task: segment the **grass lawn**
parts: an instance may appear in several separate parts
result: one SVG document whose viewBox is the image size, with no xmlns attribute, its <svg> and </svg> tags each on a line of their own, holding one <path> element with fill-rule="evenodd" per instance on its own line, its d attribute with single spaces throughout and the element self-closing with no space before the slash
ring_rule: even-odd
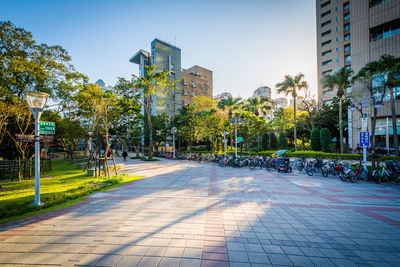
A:
<svg viewBox="0 0 400 267">
<path fill-rule="evenodd" d="M 108 190 L 123 184 L 142 178 L 137 176 L 130 176 L 125 174 L 121 174 L 117 176 L 113 176 L 109 179 L 102 177 L 98 178 L 92 177 L 88 177 L 81 169 L 77 169 L 76 164 L 61 160 L 53 162 L 53 171 L 41 175 L 40 185 L 41 193 L 41 200 L 45 204 L 39 207 L 33 206 L 34 198 L 34 189 L 35 183 L 34 179 L 30 180 L 16 181 L 0 181 L 0 223 L 3 223 L 24 217 L 33 215 L 56 209 L 63 208 L 83 200 L 85 196 L 95 192 Z"/>
</svg>

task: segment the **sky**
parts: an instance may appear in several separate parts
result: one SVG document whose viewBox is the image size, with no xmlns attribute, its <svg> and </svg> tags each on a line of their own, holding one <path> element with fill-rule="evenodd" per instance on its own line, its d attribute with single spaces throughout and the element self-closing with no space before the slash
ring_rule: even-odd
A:
<svg viewBox="0 0 400 267">
<path fill-rule="evenodd" d="M 187 68 L 197 64 L 213 71 L 213 93 L 229 92 L 235 97 L 249 98 L 257 87 L 264 85 L 272 88 L 273 97 L 278 97 L 275 93 L 275 85 L 283 80 L 285 75 L 295 75 L 301 72 L 309 83 L 311 91 L 316 95 L 317 87 L 316 24 L 315 0 L 153 0 L 63 0 L 0 0 L 0 20 L 9 20 L 16 25 L 30 31 L 37 42 L 52 45 L 60 45 L 67 50 L 72 58 L 72 63 L 78 71 L 89 76 L 91 83 L 101 79 L 108 85 L 114 85 L 118 77 L 129 78 L 131 74 L 138 75 L 138 65 L 129 62 L 129 58 L 140 49 L 150 51 L 150 43 L 155 38 L 174 44 L 181 49 L 182 67 Z"/>
</svg>

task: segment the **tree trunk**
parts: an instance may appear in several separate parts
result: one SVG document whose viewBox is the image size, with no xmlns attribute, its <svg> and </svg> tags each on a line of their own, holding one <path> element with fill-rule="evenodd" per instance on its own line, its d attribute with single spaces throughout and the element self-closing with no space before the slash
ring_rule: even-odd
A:
<svg viewBox="0 0 400 267">
<path fill-rule="evenodd" d="M 399 147 L 397 131 L 397 127 L 396 114 L 395 107 L 394 96 L 393 87 L 390 87 L 390 101 L 392 117 L 392 121 L 393 133 L 394 144 L 395 156 L 399 156 Z"/>
<path fill-rule="evenodd" d="M 152 160 L 153 148 L 153 144 L 152 131 L 152 127 L 151 116 L 150 111 L 152 110 L 148 110 L 147 113 L 148 121 L 149 137 L 149 154 L 148 159 Z"/>
<path fill-rule="evenodd" d="M 340 97 L 339 100 L 339 122 L 340 138 L 340 153 L 343 154 L 343 135 L 342 118 L 342 97 Z"/>
<path fill-rule="evenodd" d="M 294 96 L 293 100 L 294 99 L 293 105 L 294 109 L 294 137 L 295 151 L 297 151 L 297 140 L 296 125 L 296 99 Z"/>
</svg>

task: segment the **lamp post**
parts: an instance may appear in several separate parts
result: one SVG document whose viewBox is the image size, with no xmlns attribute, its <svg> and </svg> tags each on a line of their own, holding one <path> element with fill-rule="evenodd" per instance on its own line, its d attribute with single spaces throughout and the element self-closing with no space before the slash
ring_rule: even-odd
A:
<svg viewBox="0 0 400 267">
<path fill-rule="evenodd" d="M 224 139 L 223 138 L 224 148 L 224 160 L 226 160 L 226 148 L 227 142 L 226 135 L 230 134 L 228 133 L 230 132 L 224 131 L 222 135 Z"/>
<path fill-rule="evenodd" d="M 46 104 L 49 95 L 45 93 L 30 91 L 25 91 L 24 95 L 29 107 L 35 119 L 35 194 L 34 205 L 37 206 L 42 205 L 40 198 L 40 142 L 39 138 L 40 134 L 39 129 L 39 121 L 42 111 Z"/>
<path fill-rule="evenodd" d="M 175 135 L 177 131 L 177 129 L 174 125 L 174 127 L 172 127 L 171 131 L 173 135 L 173 159 L 175 159 Z"/>
<path fill-rule="evenodd" d="M 230 124 L 232 126 L 234 123 L 235 127 L 235 156 L 237 159 L 237 142 L 238 144 L 237 139 L 237 124 L 241 125 L 242 122 L 241 122 L 240 118 L 239 118 L 235 116 L 232 120 Z"/>
</svg>

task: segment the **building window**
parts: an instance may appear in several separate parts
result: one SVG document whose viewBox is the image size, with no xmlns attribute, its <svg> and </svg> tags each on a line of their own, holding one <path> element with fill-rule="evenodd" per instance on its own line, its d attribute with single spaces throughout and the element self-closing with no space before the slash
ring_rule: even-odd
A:
<svg viewBox="0 0 400 267">
<path fill-rule="evenodd" d="M 345 40 L 350 40 L 350 34 L 346 34 L 344 37 Z"/>
<path fill-rule="evenodd" d="M 352 87 L 347 87 L 345 91 L 346 91 L 346 94 L 350 94 L 352 91 Z"/>
<path fill-rule="evenodd" d="M 344 30 L 346 31 L 350 30 L 350 23 L 344 25 Z"/>
<path fill-rule="evenodd" d="M 349 56 L 345 56 L 345 62 L 351 61 L 351 55 L 347 55 Z"/>
<path fill-rule="evenodd" d="M 350 8 L 350 3 L 349 2 L 345 4 L 344 3 L 343 9 L 346 10 Z"/>
<path fill-rule="evenodd" d="M 376 41 L 381 39 L 388 38 L 395 35 L 400 34 L 400 19 L 396 19 L 389 22 L 375 27 L 370 29 L 371 42 L 372 41 Z"/>
<path fill-rule="evenodd" d="M 184 96 L 187 96 L 187 90 L 185 89 L 182 91 L 184 92 Z"/>
<path fill-rule="evenodd" d="M 351 46 L 352 45 L 348 44 L 344 46 L 344 50 L 347 51 L 351 51 Z"/>
<path fill-rule="evenodd" d="M 379 5 L 385 2 L 390 1 L 388 0 L 369 0 L 369 7 L 371 8 L 375 6 Z"/>
<path fill-rule="evenodd" d="M 344 16 L 344 20 L 349 20 L 350 18 L 350 13 Z"/>
<path fill-rule="evenodd" d="M 196 86 L 195 82 L 191 82 L 191 86 L 195 88 Z"/>
<path fill-rule="evenodd" d="M 194 91 L 191 93 L 192 98 L 193 97 L 197 96 L 196 95 Z"/>
<path fill-rule="evenodd" d="M 333 93 L 333 91 L 331 90 L 327 91 L 324 91 L 323 94 L 325 96 L 332 95 Z"/>
<path fill-rule="evenodd" d="M 340 69 L 341 68 L 336 68 L 335 72 L 338 72 Z"/>
<path fill-rule="evenodd" d="M 171 75 L 169 76 L 175 78 L 176 76 L 175 72 L 174 71 L 170 71 L 169 75 Z"/>
<path fill-rule="evenodd" d="M 326 45 L 330 45 L 331 41 L 332 40 L 329 40 L 324 42 L 320 45 L 323 47 L 328 46 Z"/>
<path fill-rule="evenodd" d="M 183 84 L 185 85 L 189 84 L 188 83 L 186 79 L 183 79 Z"/>
<path fill-rule="evenodd" d="M 337 51 L 335 52 L 339 52 L 339 48 L 337 46 L 335 50 Z"/>
<path fill-rule="evenodd" d="M 335 7 L 335 12 L 339 11 L 338 10 L 338 7 Z"/>
<path fill-rule="evenodd" d="M 322 73 L 323 76 L 327 75 L 331 75 L 332 74 L 332 70 L 328 70 L 323 72 Z"/>
<path fill-rule="evenodd" d="M 331 30 L 330 30 L 323 32 L 321 35 L 321 37 L 323 37 L 327 36 L 331 34 Z"/>
<path fill-rule="evenodd" d="M 330 1 L 331 0 L 327 1 L 321 4 L 321 8 L 323 8 L 327 6 L 332 2 Z"/>
<path fill-rule="evenodd" d="M 338 20 L 338 17 L 335 17 L 335 21 L 338 22 L 339 18 Z"/>
<path fill-rule="evenodd" d="M 197 76 L 200 77 L 200 72 L 197 72 Z"/>
<path fill-rule="evenodd" d="M 336 61 L 337 62 L 339 62 L 339 58 L 337 56 Z"/>
<path fill-rule="evenodd" d="M 347 66 L 344 68 L 347 70 L 351 70 L 351 65 Z"/>
<path fill-rule="evenodd" d="M 328 60 L 323 62 L 322 61 L 322 66 L 326 66 L 331 64 L 332 62 L 332 60 Z"/>
<path fill-rule="evenodd" d="M 339 27 L 336 27 L 336 32 L 340 31 L 339 30 Z"/>
<path fill-rule="evenodd" d="M 332 52 L 332 50 L 328 50 L 321 53 L 323 54 L 320 55 L 325 56 L 330 55 Z"/>
<path fill-rule="evenodd" d="M 330 10 L 327 11 L 321 14 L 321 18 L 322 18 L 332 13 L 331 12 Z"/>
<path fill-rule="evenodd" d="M 339 37 L 337 37 L 335 38 L 336 42 L 339 42 Z"/>
<path fill-rule="evenodd" d="M 331 20 L 330 20 L 323 22 L 321 25 L 321 27 L 324 27 L 331 24 Z"/>
</svg>

